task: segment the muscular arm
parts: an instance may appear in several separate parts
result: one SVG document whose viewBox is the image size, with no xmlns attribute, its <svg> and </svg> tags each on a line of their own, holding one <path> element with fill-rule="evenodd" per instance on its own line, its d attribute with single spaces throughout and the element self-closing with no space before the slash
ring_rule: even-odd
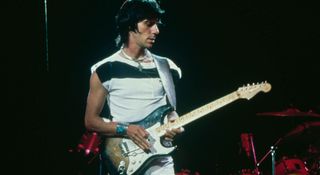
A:
<svg viewBox="0 0 320 175">
<path fill-rule="evenodd" d="M 90 89 L 88 94 L 86 107 L 85 118 L 85 125 L 88 130 L 98 132 L 103 135 L 115 135 L 115 133 L 116 123 L 112 122 L 104 122 L 100 115 L 101 112 L 103 108 L 105 101 L 106 98 L 108 94 L 107 90 L 104 88 L 96 72 L 95 72 L 91 75 L 90 80 Z"/>
<path fill-rule="evenodd" d="M 116 135 L 116 128 L 117 122 L 106 122 L 101 118 L 100 114 L 103 108 L 105 101 L 108 94 L 107 90 L 104 88 L 96 72 L 91 75 L 90 82 L 90 88 L 89 93 L 87 98 L 87 102 L 85 116 L 85 125 L 88 130 L 97 132 L 103 135 L 112 136 Z M 137 125 L 129 125 L 127 131 L 126 136 L 133 140 L 139 147 L 146 150 L 150 148 L 149 144 L 146 140 L 149 134 L 145 129 Z"/>
</svg>

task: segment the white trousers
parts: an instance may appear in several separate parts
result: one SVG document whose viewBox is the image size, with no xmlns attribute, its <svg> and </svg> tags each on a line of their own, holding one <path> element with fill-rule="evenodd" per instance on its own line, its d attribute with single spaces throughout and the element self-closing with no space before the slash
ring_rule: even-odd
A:
<svg viewBox="0 0 320 175">
<path fill-rule="evenodd" d="M 144 174 L 145 175 L 175 175 L 174 169 L 174 165 L 173 160 L 171 156 L 167 156 L 167 157 L 160 158 L 155 160 L 151 163 L 149 168 L 148 168 Z"/>
</svg>

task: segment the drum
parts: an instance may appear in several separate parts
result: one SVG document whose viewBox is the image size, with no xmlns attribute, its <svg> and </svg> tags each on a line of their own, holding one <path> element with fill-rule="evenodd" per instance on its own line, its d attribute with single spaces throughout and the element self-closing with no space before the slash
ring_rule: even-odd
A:
<svg viewBox="0 0 320 175">
<path fill-rule="evenodd" d="M 304 162 L 301 160 L 297 158 L 285 158 L 277 162 L 275 168 L 276 175 L 309 175 L 308 170 Z"/>
<path fill-rule="evenodd" d="M 243 169 L 240 171 L 240 175 L 258 175 L 258 172 L 254 170 L 248 169 Z"/>
</svg>

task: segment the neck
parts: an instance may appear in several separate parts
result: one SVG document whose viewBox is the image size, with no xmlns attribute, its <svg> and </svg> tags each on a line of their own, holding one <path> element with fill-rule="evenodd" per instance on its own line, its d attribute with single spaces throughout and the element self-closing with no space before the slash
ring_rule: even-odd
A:
<svg viewBox="0 0 320 175">
<path fill-rule="evenodd" d="M 145 54 L 145 49 L 140 47 L 129 47 L 125 45 L 124 46 L 123 48 L 122 48 L 125 53 L 126 54 L 132 58 L 135 59 L 137 59 L 144 56 Z"/>
</svg>

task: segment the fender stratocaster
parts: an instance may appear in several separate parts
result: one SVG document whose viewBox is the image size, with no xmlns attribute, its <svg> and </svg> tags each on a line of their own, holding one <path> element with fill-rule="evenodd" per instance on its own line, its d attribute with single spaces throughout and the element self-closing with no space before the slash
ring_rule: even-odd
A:
<svg viewBox="0 0 320 175">
<path fill-rule="evenodd" d="M 254 84 L 241 87 L 237 90 L 227 95 L 209 103 L 194 110 L 180 117 L 171 123 L 164 123 L 164 119 L 168 113 L 172 111 L 172 108 L 168 105 L 160 107 L 154 111 L 144 119 L 138 122 L 132 123 L 143 126 L 149 132 L 149 136 L 148 140 L 152 146 L 151 147 L 150 151 L 146 152 L 139 148 L 134 142 L 127 138 L 111 137 L 107 137 L 104 142 L 104 147 L 105 149 L 102 154 L 107 161 L 106 165 L 111 174 L 125 174 L 129 175 L 134 174 L 140 174 L 139 172 L 144 171 L 150 161 L 160 156 L 165 156 L 172 152 L 177 146 L 167 145 L 162 141 L 162 137 L 165 133 L 167 129 L 177 128 L 181 127 L 226 105 L 238 99 L 250 99 L 260 92 L 269 92 L 271 89 L 271 85 L 266 82 L 262 83 Z"/>
</svg>

